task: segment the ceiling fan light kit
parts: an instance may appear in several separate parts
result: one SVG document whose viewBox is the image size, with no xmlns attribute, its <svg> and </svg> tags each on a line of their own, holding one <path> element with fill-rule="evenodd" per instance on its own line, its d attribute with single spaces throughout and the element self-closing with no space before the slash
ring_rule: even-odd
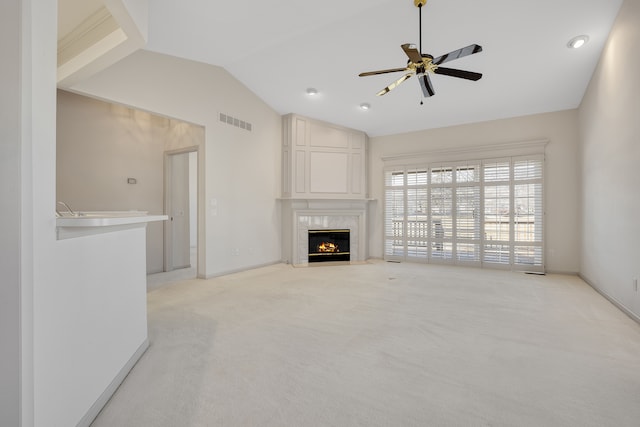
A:
<svg viewBox="0 0 640 427">
<path fill-rule="evenodd" d="M 482 51 L 481 45 L 473 44 L 465 47 L 435 58 L 431 55 L 422 53 L 422 8 L 427 2 L 427 0 L 414 0 L 414 5 L 419 8 L 419 35 L 420 40 L 419 49 L 415 44 L 409 43 L 400 45 L 409 59 L 405 67 L 365 72 L 359 74 L 360 77 L 399 72 L 405 72 L 404 75 L 377 93 L 376 96 L 382 96 L 394 89 L 406 80 L 415 75 L 418 77 L 419 81 L 424 97 L 432 97 L 435 93 L 429 74 L 438 74 L 475 81 L 479 80 L 483 75 L 480 73 L 463 70 L 442 67 L 441 65 L 445 63 L 459 58 L 477 53 Z"/>
</svg>

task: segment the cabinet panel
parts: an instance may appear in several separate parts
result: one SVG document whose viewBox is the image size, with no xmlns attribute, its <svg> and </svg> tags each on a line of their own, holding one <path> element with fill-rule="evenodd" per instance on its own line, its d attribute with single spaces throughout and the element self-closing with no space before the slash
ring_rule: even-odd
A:
<svg viewBox="0 0 640 427">
<path fill-rule="evenodd" d="M 296 193 L 306 193 L 305 178 L 305 151 L 299 151 L 296 151 L 295 162 L 295 189 Z"/>
<path fill-rule="evenodd" d="M 282 154 L 282 187 L 283 195 L 290 195 L 291 191 L 291 178 L 290 173 L 291 169 L 290 154 L 288 150 L 284 150 Z"/>
<path fill-rule="evenodd" d="M 362 160 L 363 158 L 361 154 L 353 154 L 351 160 L 351 192 L 354 194 L 362 194 Z"/>
<path fill-rule="evenodd" d="M 349 148 L 349 136 L 348 132 L 343 130 L 321 124 L 311 123 L 310 142 L 310 146 L 315 147 L 340 148 Z"/>
<path fill-rule="evenodd" d="M 363 133 L 352 133 L 350 134 L 351 142 L 351 148 L 356 150 L 360 150 L 364 149 L 365 143 L 365 134 Z"/>
<path fill-rule="evenodd" d="M 338 193 L 343 194 L 348 193 L 348 155 L 344 153 L 318 152 L 310 152 L 310 193 Z"/>
<path fill-rule="evenodd" d="M 298 118 L 295 119 L 295 123 L 296 133 L 295 131 L 296 145 L 299 146 L 306 146 L 306 121 L 302 119 Z"/>
<path fill-rule="evenodd" d="M 283 117 L 283 121 L 282 198 L 331 199 L 360 199 L 366 197 L 366 162 L 367 138 L 366 133 L 291 114 Z"/>
</svg>

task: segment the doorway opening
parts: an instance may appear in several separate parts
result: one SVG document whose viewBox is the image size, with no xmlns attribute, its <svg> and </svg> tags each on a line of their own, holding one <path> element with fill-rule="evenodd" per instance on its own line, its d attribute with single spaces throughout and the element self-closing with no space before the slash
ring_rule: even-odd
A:
<svg viewBox="0 0 640 427">
<path fill-rule="evenodd" d="M 198 146 L 171 151 L 165 152 L 165 185 L 164 192 L 165 208 L 164 213 L 169 217 L 164 226 L 164 271 L 169 272 L 179 270 L 184 270 L 185 278 L 198 277 L 198 238 L 198 212 L 199 208 L 198 197 L 199 192 L 198 185 L 199 170 L 198 165 L 199 155 Z"/>
</svg>

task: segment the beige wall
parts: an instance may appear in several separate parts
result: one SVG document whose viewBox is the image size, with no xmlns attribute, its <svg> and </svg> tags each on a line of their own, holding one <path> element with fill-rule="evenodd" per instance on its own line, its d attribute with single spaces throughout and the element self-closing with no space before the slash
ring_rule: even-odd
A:
<svg viewBox="0 0 640 427">
<path fill-rule="evenodd" d="M 538 140 L 548 140 L 545 151 L 545 207 L 546 211 L 545 228 L 546 253 L 545 264 L 547 271 L 558 272 L 577 272 L 579 267 L 578 244 L 579 240 L 577 198 L 579 186 L 576 154 L 578 142 L 576 109 L 560 112 L 550 113 L 429 130 L 404 134 L 370 138 L 370 196 L 377 201 L 372 205 L 370 221 L 370 254 L 374 257 L 382 257 L 383 253 L 383 157 L 465 147 L 475 147 Z M 477 158 L 477 154 L 473 154 L 471 158 Z"/>
<path fill-rule="evenodd" d="M 622 6 L 598 65 L 579 110 L 580 156 L 582 189 L 581 196 L 582 226 L 581 262 L 580 273 L 586 280 L 625 307 L 640 317 L 640 292 L 635 289 L 633 280 L 640 278 L 640 175 L 638 167 L 640 160 L 640 58 L 637 51 L 640 44 L 640 0 L 626 0 Z"/>
<path fill-rule="evenodd" d="M 57 106 L 57 170 L 56 199 L 66 202 L 75 210 L 85 211 L 122 210 L 135 210 L 148 211 L 151 215 L 164 213 L 164 152 L 190 146 L 196 146 L 204 143 L 204 129 L 199 126 L 154 115 L 122 106 L 111 104 L 64 91 L 58 91 Z M 163 222 L 154 222 L 147 225 L 147 273 L 163 271 Z M 136 178 L 137 184 L 127 184 L 127 178 Z"/>
<path fill-rule="evenodd" d="M 204 161 L 198 163 L 204 176 L 205 203 L 200 213 L 203 219 L 206 236 L 206 250 L 198 251 L 198 265 L 206 265 L 205 276 L 212 276 L 281 261 L 280 210 L 277 199 L 280 194 L 281 172 L 281 147 L 282 129 L 281 116 L 222 68 L 147 51 L 140 50 L 87 80 L 73 87 L 74 91 L 132 107 L 204 126 L 205 134 Z M 219 121 L 220 112 L 252 123 L 252 132 Z"/>
</svg>

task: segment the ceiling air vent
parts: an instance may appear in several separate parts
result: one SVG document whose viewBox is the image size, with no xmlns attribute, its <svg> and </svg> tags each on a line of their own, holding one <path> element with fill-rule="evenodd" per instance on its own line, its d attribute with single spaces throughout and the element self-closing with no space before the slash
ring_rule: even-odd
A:
<svg viewBox="0 0 640 427">
<path fill-rule="evenodd" d="M 225 123 L 232 126 L 249 131 L 252 131 L 252 127 L 251 123 L 247 122 L 223 113 L 219 113 L 219 118 L 220 122 Z"/>
</svg>

